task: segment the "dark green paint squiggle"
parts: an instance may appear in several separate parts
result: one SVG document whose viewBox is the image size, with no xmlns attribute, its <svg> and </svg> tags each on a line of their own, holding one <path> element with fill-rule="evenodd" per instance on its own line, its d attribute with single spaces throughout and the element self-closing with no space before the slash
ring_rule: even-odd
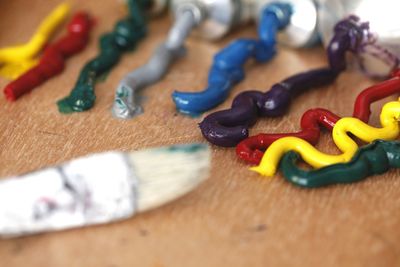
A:
<svg viewBox="0 0 400 267">
<path fill-rule="evenodd" d="M 381 174 L 387 171 L 391 168 L 400 168 L 400 141 L 389 141 L 377 140 L 372 143 L 361 148 L 357 152 L 350 162 L 331 165 L 320 169 L 308 171 L 300 169 L 296 164 L 300 157 L 298 153 L 291 151 L 285 154 L 280 164 L 280 168 L 286 180 L 298 186 L 310 188 L 326 186 L 332 184 L 357 182 L 375 174 Z"/>
<path fill-rule="evenodd" d="M 86 64 L 81 71 L 75 86 L 72 90 L 69 96 L 62 99 L 57 102 L 58 108 L 61 113 L 81 112 L 89 109 L 93 107 L 95 100 L 94 86 L 98 78 L 110 71 L 119 61 L 124 52 L 133 50 L 138 42 L 145 37 L 147 31 L 144 13 L 144 9 L 148 6 L 149 0 L 127 0 L 129 12 L 129 16 L 121 20 L 116 23 L 112 32 L 102 35 L 99 40 L 100 52 L 97 56 Z"/>
</svg>

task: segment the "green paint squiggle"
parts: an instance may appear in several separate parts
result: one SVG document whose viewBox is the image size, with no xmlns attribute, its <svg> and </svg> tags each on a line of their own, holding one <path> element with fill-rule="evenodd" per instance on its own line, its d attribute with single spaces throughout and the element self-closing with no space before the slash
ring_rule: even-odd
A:
<svg viewBox="0 0 400 267">
<path fill-rule="evenodd" d="M 298 186 L 311 188 L 324 186 L 341 183 L 350 183 L 359 181 L 376 174 L 381 174 L 387 171 L 391 168 L 400 168 L 400 141 L 389 141 L 377 140 L 372 143 L 361 148 L 357 152 L 350 162 L 346 163 L 334 164 L 320 169 L 308 171 L 300 169 L 296 163 L 301 157 L 295 152 L 291 151 L 285 154 L 280 163 L 280 168 L 286 180 Z"/>
<path fill-rule="evenodd" d="M 100 46 L 100 53 L 93 59 L 86 64 L 81 71 L 75 86 L 71 91 L 70 95 L 58 101 L 57 103 L 59 111 L 66 114 L 74 112 L 81 112 L 89 109 L 93 107 L 96 98 L 94 90 L 96 81 L 103 75 L 110 71 L 119 61 L 124 52 L 133 50 L 138 42 L 145 37 L 147 31 L 145 18 L 143 14 L 144 9 L 148 4 L 148 0 L 128 0 L 129 16 L 117 22 L 112 32 L 102 35 L 99 42 Z"/>
</svg>

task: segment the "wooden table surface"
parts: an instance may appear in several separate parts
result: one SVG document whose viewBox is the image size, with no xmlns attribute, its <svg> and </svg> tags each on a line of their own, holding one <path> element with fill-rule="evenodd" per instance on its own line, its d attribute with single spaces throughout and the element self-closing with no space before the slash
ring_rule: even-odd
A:
<svg viewBox="0 0 400 267">
<path fill-rule="evenodd" d="M 163 207 L 122 222 L 107 225 L 0 241 L 0 266 L 92 266 L 101 267 L 142 266 L 146 267 L 207 266 L 400 266 L 400 187 L 399 172 L 395 170 L 378 177 L 373 177 L 359 183 L 312 190 L 299 189 L 284 181 L 279 175 L 271 179 L 265 179 L 247 170 L 247 166 L 237 159 L 233 149 L 213 148 L 212 174 L 209 179 L 189 195 Z M 173 90 L 198 91 L 205 87 L 208 69 L 214 53 L 235 37 L 254 37 L 256 33 L 253 24 L 238 30 L 216 43 L 192 38 L 187 42 L 188 56 L 176 63 L 163 81 L 145 90 L 145 114 L 129 121 L 120 121 L 112 118 L 110 111 L 116 85 L 126 72 L 145 62 L 159 42 L 165 37 L 171 20 L 165 16 L 150 22 L 149 37 L 138 46 L 136 51 L 126 55 L 103 83 L 96 85 L 97 102 L 92 111 L 70 115 L 60 115 L 54 102 L 70 92 L 83 64 L 97 53 L 97 39 L 101 33 L 111 29 L 115 21 L 125 14 L 119 1 L 77 1 L 72 1 L 75 10 L 84 7 L 99 19 L 87 49 L 69 60 L 65 72 L 14 103 L 9 103 L 0 96 L 0 176 L 4 177 L 29 171 L 91 153 L 109 150 L 133 150 L 176 143 L 204 142 L 197 125 L 201 118 L 193 119 L 177 114 L 170 96 Z M 344 116 L 352 113 L 352 104 L 358 93 L 372 83 L 354 68 L 343 73 L 333 85 L 304 94 L 294 101 L 288 114 L 282 118 L 262 119 L 251 129 L 251 133 L 299 130 L 299 119 L 304 111 L 313 107 L 324 107 Z M 271 62 L 261 65 L 252 62 L 246 66 L 247 78 L 235 88 L 226 102 L 215 110 L 229 107 L 233 98 L 238 92 L 249 89 L 267 90 L 272 84 L 289 75 L 312 68 L 327 65 L 322 48 L 296 51 L 279 46 L 279 53 Z M 57 4 L 58 0 L 0 1 L 0 47 L 26 41 L 44 16 Z M 330 152 L 336 151 L 328 134 L 324 134 L 319 147 Z M 375 105 L 371 123 L 378 126 L 380 103 Z M 0 78 L 0 87 L 8 82 Z"/>
</svg>

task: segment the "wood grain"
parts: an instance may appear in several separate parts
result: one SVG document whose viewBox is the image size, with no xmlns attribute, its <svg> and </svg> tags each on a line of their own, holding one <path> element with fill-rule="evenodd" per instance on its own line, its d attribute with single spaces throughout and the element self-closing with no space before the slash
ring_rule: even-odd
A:
<svg viewBox="0 0 400 267">
<path fill-rule="evenodd" d="M 164 207 L 119 223 L 9 240 L 0 240 L 0 266 L 16 266 L 94 266 L 98 267 L 147 266 L 151 267 L 204 266 L 400 266 L 400 188 L 399 171 L 395 170 L 379 177 L 373 177 L 359 183 L 314 190 L 297 189 L 278 176 L 272 179 L 264 179 L 247 170 L 247 166 L 237 159 L 233 150 L 213 147 L 213 167 L 210 179 L 189 195 Z M 197 91 L 204 88 L 213 54 L 233 38 L 256 36 L 254 26 L 244 27 L 216 43 L 209 43 L 192 37 L 188 43 L 189 52 L 185 58 L 176 63 L 164 80 L 144 91 L 146 113 L 130 121 L 119 121 L 112 118 L 110 113 L 115 87 L 123 75 L 146 61 L 157 44 L 165 37 L 171 19 L 165 17 L 151 21 L 149 38 L 140 44 L 135 52 L 126 55 L 105 81 L 96 87 L 97 101 L 95 107 L 89 112 L 67 116 L 58 113 L 55 101 L 69 93 L 83 64 L 97 53 L 97 37 L 103 32 L 111 29 L 115 21 L 125 13 L 118 1 L 75 1 L 73 6 L 91 11 L 98 19 L 89 47 L 82 53 L 69 60 L 65 72 L 13 104 L 0 97 L 0 176 L 4 177 L 33 170 L 90 153 L 108 150 L 135 150 L 147 147 L 196 141 L 204 142 L 197 125 L 201 118 L 193 119 L 176 114 L 170 95 L 174 89 Z M 302 95 L 292 105 L 289 114 L 281 118 L 260 120 L 250 133 L 288 131 L 298 130 L 301 114 L 310 107 L 322 107 L 331 109 L 344 116 L 351 114 L 353 101 L 358 93 L 372 82 L 353 69 L 341 75 L 334 85 Z M 323 49 L 319 48 L 295 51 L 280 46 L 278 56 L 266 65 L 251 63 L 247 66 L 247 79 L 235 87 L 228 101 L 216 109 L 227 108 L 236 94 L 247 89 L 267 90 L 273 83 L 291 74 L 326 64 Z M 41 20 L 56 4 L 58 0 L 0 1 L 0 47 L 26 41 Z M 324 135 L 319 147 L 326 151 L 335 152 L 333 145 L 328 135 Z M 381 103 L 374 105 L 373 124 L 377 124 Z M 0 87 L 8 82 L 0 79 Z"/>
</svg>

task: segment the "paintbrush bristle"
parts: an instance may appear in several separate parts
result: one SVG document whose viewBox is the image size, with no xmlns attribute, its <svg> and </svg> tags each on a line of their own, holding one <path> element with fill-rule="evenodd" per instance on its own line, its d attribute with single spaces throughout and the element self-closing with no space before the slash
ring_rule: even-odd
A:
<svg viewBox="0 0 400 267">
<path fill-rule="evenodd" d="M 181 196 L 190 191 L 208 176 L 210 161 L 210 152 L 207 145 L 197 144 L 189 144 L 144 150 L 131 153 L 111 152 L 95 154 L 72 160 L 61 165 L 40 170 L 20 176 L 6 179 L 0 181 L 0 236 L 9 237 L 45 232 L 106 223 L 128 218 L 138 212 L 157 207 Z"/>
<path fill-rule="evenodd" d="M 134 152 L 129 154 L 130 162 L 138 182 L 137 189 L 137 211 L 143 211 L 157 207 L 170 201 L 180 197 L 189 192 L 208 177 L 210 166 L 211 153 L 208 145 L 202 144 L 188 144 L 184 145 L 179 145 L 168 147 L 151 149 Z"/>
</svg>

